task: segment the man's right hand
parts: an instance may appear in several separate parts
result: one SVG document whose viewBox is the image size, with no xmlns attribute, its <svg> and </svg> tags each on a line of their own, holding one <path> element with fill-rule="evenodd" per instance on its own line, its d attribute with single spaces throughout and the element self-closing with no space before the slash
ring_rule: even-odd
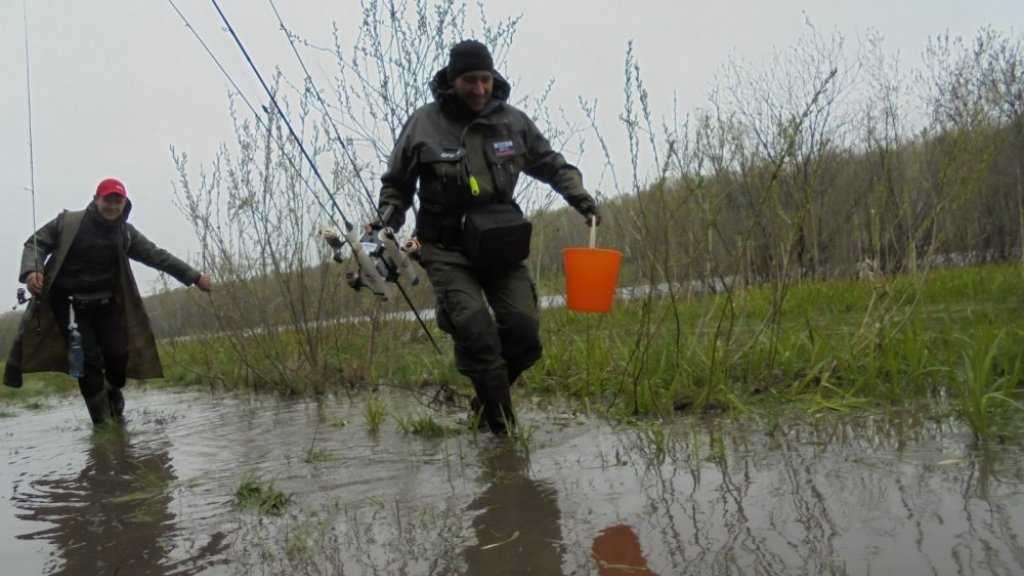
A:
<svg viewBox="0 0 1024 576">
<path fill-rule="evenodd" d="M 44 281 L 44 277 L 42 273 L 38 272 L 30 272 L 26 277 L 25 283 L 30 293 L 34 296 L 39 296 L 42 292 Z"/>
<path fill-rule="evenodd" d="M 195 284 L 201 291 L 208 293 L 212 292 L 213 287 L 213 283 L 212 279 L 209 275 L 205 274 L 201 274 Z"/>
</svg>

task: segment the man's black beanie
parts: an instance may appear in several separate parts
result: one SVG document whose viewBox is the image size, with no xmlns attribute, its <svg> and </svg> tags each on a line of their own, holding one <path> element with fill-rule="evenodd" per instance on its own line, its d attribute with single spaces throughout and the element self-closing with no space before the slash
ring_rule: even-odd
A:
<svg viewBox="0 0 1024 576">
<path fill-rule="evenodd" d="M 447 68 L 447 78 L 450 83 L 463 74 L 475 71 L 484 71 L 493 72 L 493 59 L 487 47 L 483 44 L 475 40 L 466 40 L 456 44 L 451 48 Z"/>
</svg>

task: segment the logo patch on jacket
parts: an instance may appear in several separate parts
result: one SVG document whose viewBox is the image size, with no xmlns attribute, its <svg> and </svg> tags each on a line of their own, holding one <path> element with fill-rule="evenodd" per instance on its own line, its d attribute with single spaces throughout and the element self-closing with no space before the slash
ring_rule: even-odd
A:
<svg viewBox="0 0 1024 576">
<path fill-rule="evenodd" d="M 493 141 L 491 144 L 494 155 L 498 158 L 505 158 L 515 156 L 517 152 L 514 141 L 510 139 L 506 140 Z"/>
</svg>

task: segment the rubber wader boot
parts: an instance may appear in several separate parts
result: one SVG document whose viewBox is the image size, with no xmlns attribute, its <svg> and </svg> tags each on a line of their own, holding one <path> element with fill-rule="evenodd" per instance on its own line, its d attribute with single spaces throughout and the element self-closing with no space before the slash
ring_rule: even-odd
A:
<svg viewBox="0 0 1024 576">
<path fill-rule="evenodd" d="M 470 400 L 470 405 L 469 419 L 471 427 L 475 423 L 477 429 L 483 429 L 487 427 L 487 424 L 482 412 L 483 406 L 479 398 L 474 395 Z"/>
<path fill-rule="evenodd" d="M 477 428 L 481 429 L 487 426 L 486 420 L 482 417 L 481 412 L 483 405 L 478 396 L 473 396 L 469 401 L 470 409 L 469 419 L 471 423 L 475 421 L 478 423 Z M 510 387 L 515 384 L 518 378 L 521 374 L 523 370 L 515 370 L 513 375 L 513 370 L 510 365 L 508 368 L 509 376 L 509 381 Z"/>
<path fill-rule="evenodd" d="M 109 399 L 106 390 L 103 390 L 90 396 L 84 398 L 91 419 L 94 425 L 99 426 L 105 424 L 111 420 L 111 408 Z"/>
<path fill-rule="evenodd" d="M 110 412 L 114 420 L 123 423 L 124 420 L 123 415 L 125 404 L 125 400 L 121 389 L 107 384 L 106 387 L 106 392 L 110 408 Z"/>
<path fill-rule="evenodd" d="M 507 371 L 504 368 L 490 371 L 472 379 L 477 396 L 480 400 L 483 407 L 483 415 L 489 429 L 494 435 L 506 435 L 515 428 L 515 419 L 512 406 L 510 388 Z"/>
</svg>

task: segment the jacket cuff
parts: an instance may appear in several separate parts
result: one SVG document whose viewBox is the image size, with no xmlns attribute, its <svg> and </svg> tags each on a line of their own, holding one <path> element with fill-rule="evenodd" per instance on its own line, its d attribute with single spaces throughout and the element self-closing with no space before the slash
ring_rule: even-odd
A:
<svg viewBox="0 0 1024 576">
<path fill-rule="evenodd" d="M 595 215 L 599 215 L 599 210 L 593 198 L 588 195 L 585 197 L 580 199 L 573 207 L 583 216 Z"/>
<path fill-rule="evenodd" d="M 192 286 L 196 284 L 202 275 L 202 273 L 197 270 L 193 269 L 187 273 L 184 284 L 187 286 Z"/>
<path fill-rule="evenodd" d="M 380 203 L 378 210 L 378 217 L 383 226 L 396 231 L 404 224 L 404 210 L 398 206 L 390 203 Z"/>
</svg>

